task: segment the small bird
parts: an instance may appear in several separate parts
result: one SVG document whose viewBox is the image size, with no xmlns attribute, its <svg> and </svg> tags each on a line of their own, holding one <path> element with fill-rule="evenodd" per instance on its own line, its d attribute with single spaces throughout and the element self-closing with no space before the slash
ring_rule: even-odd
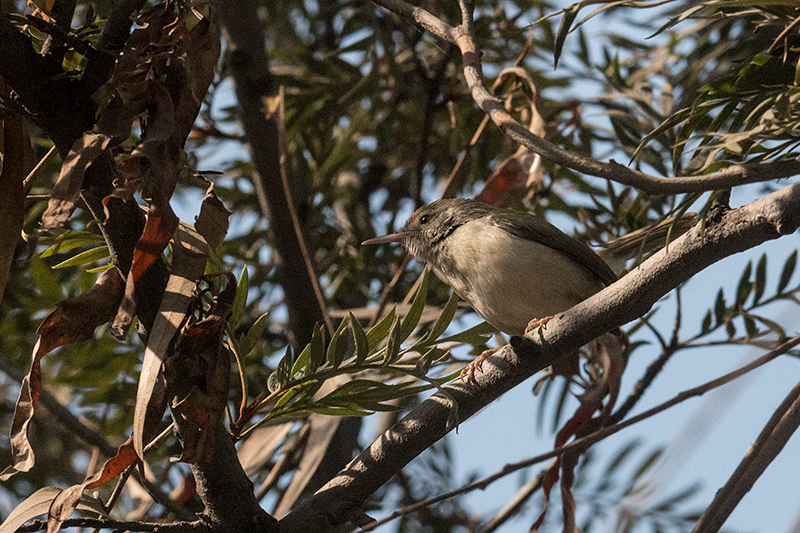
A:
<svg viewBox="0 0 800 533">
<path fill-rule="evenodd" d="M 470 199 L 443 199 L 422 207 L 415 211 L 400 231 L 365 241 L 363 245 L 398 242 L 416 258 L 430 265 L 436 274 L 447 283 L 485 320 L 500 331 L 512 335 L 522 335 L 535 328 L 544 325 L 555 315 L 577 304 L 618 279 L 608 264 L 586 245 L 568 236 L 547 221 L 530 213 L 498 208 Z M 476 370 L 490 353 L 485 352 L 461 374 L 472 382 Z"/>
</svg>

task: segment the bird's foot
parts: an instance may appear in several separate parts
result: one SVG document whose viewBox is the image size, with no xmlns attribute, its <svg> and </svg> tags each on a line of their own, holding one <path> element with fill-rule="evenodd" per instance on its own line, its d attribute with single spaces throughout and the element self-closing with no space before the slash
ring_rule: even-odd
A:
<svg viewBox="0 0 800 533">
<path fill-rule="evenodd" d="M 525 330 L 526 336 L 530 332 L 540 327 L 546 330 L 546 324 L 550 322 L 554 317 L 552 316 L 547 316 L 540 319 L 535 319 L 531 320 Z"/>
<path fill-rule="evenodd" d="M 478 371 L 482 372 L 482 365 L 485 360 L 496 352 L 501 348 L 494 348 L 492 349 L 488 349 L 484 351 L 474 360 L 467 365 L 462 371 L 460 377 L 463 382 L 475 383 L 475 372 Z"/>
</svg>

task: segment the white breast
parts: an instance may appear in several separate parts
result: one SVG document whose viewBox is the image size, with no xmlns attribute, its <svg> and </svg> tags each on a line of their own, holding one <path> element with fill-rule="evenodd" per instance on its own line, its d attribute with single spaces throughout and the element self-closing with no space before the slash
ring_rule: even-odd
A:
<svg viewBox="0 0 800 533">
<path fill-rule="evenodd" d="M 603 285 L 589 271 L 550 247 L 521 239 L 489 223 L 487 219 L 478 219 L 459 227 L 447 240 L 447 252 L 457 259 L 437 274 L 441 277 L 488 322 L 507 334 L 522 334 L 531 319 L 554 315 L 580 302 L 601 289 Z"/>
</svg>

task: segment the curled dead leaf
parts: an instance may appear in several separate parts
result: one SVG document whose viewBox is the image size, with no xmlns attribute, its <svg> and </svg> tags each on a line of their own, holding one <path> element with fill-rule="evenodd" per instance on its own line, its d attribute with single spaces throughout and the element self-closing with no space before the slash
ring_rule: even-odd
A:
<svg viewBox="0 0 800 533">
<path fill-rule="evenodd" d="M 111 320 L 115 314 L 124 290 L 124 283 L 118 271 L 112 268 L 102 273 L 93 287 L 84 293 L 73 299 L 60 302 L 55 310 L 44 321 L 38 329 L 39 339 L 33 351 L 31 368 L 23 380 L 14 413 L 11 430 L 12 463 L 0 475 L 0 480 L 5 481 L 16 473 L 30 470 L 35 462 L 35 456 L 28 440 L 28 428 L 36 408 L 41 388 L 41 369 L 40 362 L 43 356 L 61 345 L 82 341 L 92 338 L 96 327 Z"/>
<path fill-rule="evenodd" d="M 211 430 L 219 421 L 227 405 L 230 377 L 230 356 L 222 341 L 226 324 L 231 312 L 237 289 L 235 278 L 229 274 L 225 288 L 214 301 L 207 317 L 195 323 L 185 326 L 176 344 L 175 351 L 164 364 L 164 372 L 168 393 L 172 400 L 172 406 L 179 418 L 183 443 L 182 461 L 195 463 L 207 461 L 215 451 L 215 432 Z"/>
</svg>

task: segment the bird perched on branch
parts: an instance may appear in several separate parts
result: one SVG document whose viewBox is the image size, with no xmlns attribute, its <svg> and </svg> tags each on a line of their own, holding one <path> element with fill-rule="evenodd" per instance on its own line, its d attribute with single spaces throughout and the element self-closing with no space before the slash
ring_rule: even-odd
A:
<svg viewBox="0 0 800 533">
<path fill-rule="evenodd" d="M 530 213 L 498 208 L 470 199 L 443 199 L 422 207 L 415 211 L 399 232 L 367 240 L 362 244 L 399 243 L 417 259 L 426 263 L 468 303 L 482 318 L 502 332 L 513 335 L 522 335 L 537 327 L 545 325 L 555 315 L 577 304 L 618 279 L 607 263 L 586 245 L 574 239 L 543 219 Z M 471 380 L 491 351 L 486 351 L 465 369 L 462 376 Z"/>
</svg>

